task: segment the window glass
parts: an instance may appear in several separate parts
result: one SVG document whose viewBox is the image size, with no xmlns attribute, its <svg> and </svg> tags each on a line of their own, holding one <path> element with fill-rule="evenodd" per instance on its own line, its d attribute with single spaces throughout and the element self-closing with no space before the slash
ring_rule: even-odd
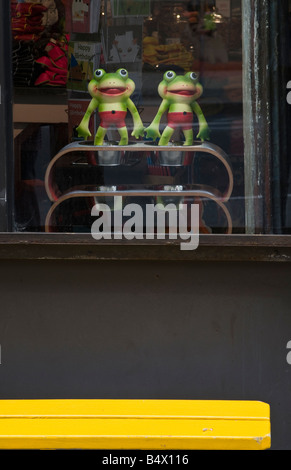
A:
<svg viewBox="0 0 291 470">
<path fill-rule="evenodd" d="M 25 2 L 12 0 L 11 7 L 13 50 L 15 186 L 15 230 L 25 232 L 91 232 L 93 223 L 108 210 L 107 229 L 113 222 L 112 211 L 121 216 L 120 228 L 132 214 L 129 210 L 138 206 L 145 217 L 146 206 L 160 204 L 168 215 L 167 223 L 170 228 L 170 212 L 186 204 L 188 209 L 194 204 L 199 207 L 199 233 L 246 233 L 244 133 L 242 7 L 241 0 L 166 0 L 48 0 Z M 284 229 L 288 231 L 291 222 L 287 215 L 289 200 L 285 190 L 285 202 L 280 198 L 280 209 L 284 214 Z M 139 231 L 132 221 L 131 230 L 134 234 L 144 230 L 147 220 L 143 217 Z M 285 56 L 286 64 L 290 67 L 290 57 Z M 288 109 L 288 98 L 283 105 Z"/>
</svg>

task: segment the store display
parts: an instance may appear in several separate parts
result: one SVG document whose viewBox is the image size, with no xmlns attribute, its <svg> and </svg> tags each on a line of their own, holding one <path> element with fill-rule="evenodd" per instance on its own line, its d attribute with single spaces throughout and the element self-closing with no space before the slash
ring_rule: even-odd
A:
<svg viewBox="0 0 291 470">
<path fill-rule="evenodd" d="M 11 15 L 13 46 L 13 73 L 14 85 L 19 87 L 46 86 L 62 87 L 66 86 L 67 76 L 67 37 L 64 31 L 64 6 L 61 0 L 43 0 L 26 2 L 13 0 L 11 3 Z"/>
<path fill-rule="evenodd" d="M 68 99 L 68 141 L 71 142 L 78 139 L 78 134 L 76 130 L 89 105 L 90 103 L 90 99 Z M 95 121 L 94 116 L 90 120 L 89 128 L 92 135 L 95 131 Z"/>
<path fill-rule="evenodd" d="M 183 44 L 176 42 L 169 44 L 160 44 L 158 38 L 154 36 L 146 36 L 143 40 L 143 60 L 144 64 L 148 64 L 152 66 L 157 66 L 166 65 L 164 66 L 174 65 L 186 71 L 190 70 L 193 63 L 193 57 L 191 53 L 187 50 Z"/>
<path fill-rule="evenodd" d="M 87 92 L 88 84 L 93 78 L 93 73 L 99 66 L 101 51 L 101 43 L 78 41 L 70 41 L 68 49 L 68 70 L 67 89 L 69 90 L 82 91 Z"/>
<path fill-rule="evenodd" d="M 33 43 L 24 41 L 14 41 L 12 49 L 12 57 L 13 75 L 14 85 L 19 87 L 26 86 L 30 86 L 34 83 L 35 75 L 35 48 Z"/>
<path fill-rule="evenodd" d="M 209 140 L 209 131 L 207 122 L 201 109 L 196 100 L 202 95 L 203 89 L 201 85 L 198 81 L 198 77 L 196 73 L 192 72 L 188 72 L 183 76 L 176 75 L 175 71 L 167 71 L 164 76 L 158 87 L 158 93 L 163 100 L 155 117 L 150 125 L 146 130 L 147 137 L 155 140 L 159 137 L 159 145 L 167 145 L 176 128 L 181 128 L 184 134 L 185 140 L 185 145 L 192 145 L 193 141 L 193 131 L 192 127 L 193 119 L 193 112 L 197 115 L 199 122 L 199 131 L 197 138 L 203 140 Z M 167 125 L 161 136 L 159 130 L 160 121 L 162 116 L 168 110 Z"/>
<path fill-rule="evenodd" d="M 133 63 L 140 60 L 141 44 L 141 28 L 134 28 L 131 26 L 128 30 L 124 31 L 124 28 L 112 27 L 114 28 L 108 28 L 109 45 L 109 53 L 107 62 L 122 63 Z"/>
<path fill-rule="evenodd" d="M 134 104 L 130 98 L 135 88 L 135 83 L 128 76 L 127 70 L 123 69 L 118 69 L 116 73 L 107 73 L 102 69 L 97 69 L 94 73 L 94 79 L 90 81 L 88 89 L 92 99 L 82 120 L 77 129 L 78 135 L 86 139 L 91 136 L 89 129 L 89 121 L 92 113 L 98 109 L 99 115 L 101 122 L 96 134 L 94 142 L 95 145 L 102 145 L 106 134 L 110 126 L 117 128 L 120 135 L 120 145 L 126 145 L 128 142 L 128 132 L 125 121 L 125 119 L 128 109 L 132 115 L 134 128 L 131 134 L 137 139 L 144 135 L 144 127 L 138 112 Z"/>
<path fill-rule="evenodd" d="M 94 33 L 98 32 L 99 26 L 100 12 L 100 8 L 101 0 L 66 0 L 65 4 L 66 6 L 66 24 L 67 32 L 72 33 Z"/>
<path fill-rule="evenodd" d="M 35 81 L 35 85 L 63 86 L 66 86 L 67 80 L 67 75 L 68 63 L 67 52 L 68 48 L 67 41 L 57 41 L 51 38 L 44 50 L 45 55 L 36 60 L 35 59 L 35 63 L 41 65 L 44 70 Z"/>
<path fill-rule="evenodd" d="M 223 196 L 229 174 L 204 148 L 211 127 L 211 142 L 227 153 L 235 164 L 236 182 L 231 204 L 239 207 L 239 215 L 231 216 L 236 228 L 243 226 L 241 212 L 243 187 L 241 147 L 242 136 L 240 123 L 241 83 L 240 40 L 230 48 L 229 31 L 237 28 L 232 8 L 231 16 L 215 22 L 215 28 L 208 29 L 207 14 L 215 11 L 207 4 L 157 1 L 46 0 L 32 1 L 12 1 L 13 65 L 15 91 L 20 103 L 26 96 L 27 103 L 43 105 L 39 110 L 39 123 L 45 115 L 45 123 L 52 104 L 58 106 L 63 115 L 53 116 L 53 120 L 60 119 L 62 123 L 62 143 L 72 145 L 78 157 L 60 158 L 51 174 L 58 195 L 70 192 L 72 188 L 98 188 L 115 186 L 121 188 L 131 185 L 140 190 L 152 190 L 154 201 L 160 192 L 170 187 L 172 193 L 163 200 L 174 197 L 177 202 L 180 196 L 172 194 L 173 188 L 180 187 L 188 203 L 193 202 L 194 193 L 184 194 L 185 190 L 193 191 L 200 184 L 219 190 Z M 100 199 L 95 195 L 87 200 L 84 209 L 74 197 L 57 210 L 61 218 L 56 224 L 69 231 L 88 229 L 91 202 Z M 215 231 L 225 228 L 225 218 L 217 205 L 203 194 L 201 204 L 209 227 Z M 39 127 L 34 113 L 25 131 L 28 135 Z M 73 214 L 86 213 L 86 220 L 80 219 L 76 225 L 67 213 L 72 208 Z M 17 144 L 19 156 L 27 135 L 17 130 L 20 135 Z M 63 150 L 60 144 L 52 156 Z M 172 93 L 178 83 L 181 89 Z M 233 224 L 228 222 L 228 232 Z M 236 37 L 240 35 L 238 27 Z"/>
<path fill-rule="evenodd" d="M 37 40 L 45 29 L 45 24 L 43 20 L 43 14 L 48 12 L 48 8 L 40 3 L 35 4 L 33 3 L 29 3 L 11 2 L 12 26 L 12 34 L 14 39 L 19 40 Z"/>
<path fill-rule="evenodd" d="M 128 158 L 137 161 L 153 160 L 156 150 L 155 145 L 149 142 L 133 143 L 129 146 L 121 147 L 115 144 L 95 146 L 90 142 L 79 141 L 70 143 L 61 149 L 50 162 L 47 168 L 45 178 L 45 186 L 47 194 L 53 204 L 47 214 L 45 228 L 47 232 L 62 230 L 64 221 L 63 217 L 73 215 L 66 212 L 67 203 L 87 205 L 87 214 L 91 214 L 92 206 L 106 198 L 111 198 L 118 195 L 133 198 L 140 196 L 151 197 L 151 202 L 155 200 L 163 206 L 172 203 L 176 204 L 195 199 L 195 203 L 200 204 L 200 228 L 202 233 L 209 233 L 211 229 L 205 225 L 204 216 L 208 219 L 211 226 L 215 225 L 213 213 L 209 220 L 209 205 L 221 220 L 221 225 L 227 233 L 232 233 L 232 217 L 227 207 L 233 188 L 233 175 L 230 160 L 222 149 L 210 143 L 201 143 L 188 147 L 180 145 L 176 148 L 180 153 L 190 154 L 192 160 L 196 152 L 201 152 L 205 158 L 212 158 L 212 165 L 216 161 L 219 165 L 221 170 L 227 173 L 227 179 L 223 188 L 213 187 L 203 184 L 191 186 L 181 183 L 177 173 L 171 177 L 171 172 L 167 171 L 156 175 L 156 181 L 148 181 L 150 188 L 145 191 L 139 188 L 133 189 L 130 183 L 126 185 L 123 179 L 122 184 L 118 184 L 118 174 L 123 173 L 123 169 L 128 169 Z M 71 168 L 82 163 L 87 165 L 88 170 L 84 183 L 80 172 L 77 185 L 75 179 L 67 178 L 62 178 L 63 161 L 70 162 Z M 119 168 L 110 184 L 96 184 L 96 171 L 101 168 Z M 168 179 L 166 184 L 161 188 L 163 177 Z M 204 203 L 208 206 L 208 210 L 205 211 Z"/>
</svg>

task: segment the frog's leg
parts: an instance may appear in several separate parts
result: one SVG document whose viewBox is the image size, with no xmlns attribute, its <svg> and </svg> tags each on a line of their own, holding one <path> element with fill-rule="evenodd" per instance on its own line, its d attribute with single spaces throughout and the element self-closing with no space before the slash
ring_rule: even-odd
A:
<svg viewBox="0 0 291 470">
<path fill-rule="evenodd" d="M 119 132 L 121 138 L 119 144 L 120 145 L 127 145 L 128 143 L 128 135 L 127 128 L 126 126 L 124 127 L 118 128 L 118 132 Z"/>
<path fill-rule="evenodd" d="M 186 129 L 183 130 L 183 131 L 185 139 L 185 141 L 183 145 L 192 145 L 193 143 L 193 130 L 191 129 L 184 130 Z"/>
<path fill-rule="evenodd" d="M 166 145 L 168 144 L 171 137 L 174 131 L 174 129 L 172 127 L 166 126 L 159 141 L 159 144 L 157 145 Z"/>
<path fill-rule="evenodd" d="M 107 128 L 103 128 L 102 126 L 99 126 L 95 136 L 94 145 L 102 145 L 107 131 Z"/>
</svg>

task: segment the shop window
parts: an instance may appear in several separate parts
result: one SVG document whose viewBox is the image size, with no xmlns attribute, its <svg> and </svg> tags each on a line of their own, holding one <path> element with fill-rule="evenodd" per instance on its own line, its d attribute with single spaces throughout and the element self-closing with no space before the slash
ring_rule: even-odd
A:
<svg viewBox="0 0 291 470">
<path fill-rule="evenodd" d="M 288 97 L 288 72 L 290 81 L 290 5 L 284 1 L 281 13 L 270 1 L 270 16 L 272 8 L 283 23 L 273 26 L 274 33 L 280 28 L 280 38 L 276 46 L 279 53 L 267 56 L 270 76 L 266 76 L 262 57 L 256 67 L 262 67 L 261 75 L 250 69 L 256 47 L 264 48 L 264 38 L 253 38 L 255 13 L 243 6 L 241 0 L 189 0 L 185 1 L 159 0 L 45 0 L 37 2 L 23 2 L 11 0 L 11 13 L 13 96 L 14 178 L 13 230 L 17 232 L 51 232 L 90 233 L 99 208 L 108 207 L 112 214 L 116 200 L 124 206 L 131 203 L 138 204 L 143 210 L 147 204 L 159 204 L 164 207 L 197 204 L 199 208 L 199 233 L 207 234 L 291 233 L 289 167 L 290 101 Z M 120 91 L 116 84 L 105 101 L 99 96 L 98 108 L 91 113 L 88 126 L 91 136 L 82 135 L 80 124 L 92 99 L 87 88 L 94 79 L 97 87 L 103 73 L 113 78 L 122 71 L 119 81 L 133 80 L 135 87 L 130 99 L 145 129 L 136 137 L 131 135 L 140 125 L 124 98 L 116 99 Z M 270 115 L 264 115 L 270 108 L 258 110 L 257 92 L 264 94 L 261 88 L 267 87 L 268 105 L 275 103 Z M 163 101 L 166 105 L 159 122 L 159 137 L 153 122 Z M 270 129 L 267 122 L 270 117 L 272 134 L 263 136 L 262 129 Z M 253 84 L 259 75 L 262 79 L 255 90 Z M 167 115 L 170 105 L 175 114 Z M 171 83 L 177 83 L 178 89 L 171 88 Z M 110 117 L 101 113 L 110 110 Z M 265 147 L 267 156 L 261 154 Z M 280 94 L 283 86 L 286 94 Z"/>
</svg>

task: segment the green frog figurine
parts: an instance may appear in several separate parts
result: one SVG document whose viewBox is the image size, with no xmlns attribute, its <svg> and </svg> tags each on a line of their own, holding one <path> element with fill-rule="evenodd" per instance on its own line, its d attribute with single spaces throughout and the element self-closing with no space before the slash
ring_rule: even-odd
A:
<svg viewBox="0 0 291 470">
<path fill-rule="evenodd" d="M 203 113 L 199 105 L 196 100 L 203 94 L 203 87 L 198 81 L 198 77 L 196 73 L 192 72 L 188 72 L 184 75 L 178 75 L 173 71 L 169 70 L 163 75 L 163 80 L 158 87 L 158 92 L 163 100 L 152 123 L 145 130 L 147 137 L 153 139 L 160 138 L 159 145 L 167 145 L 174 131 L 178 127 L 182 129 L 185 139 L 184 145 L 193 145 L 193 111 L 196 115 L 199 122 L 199 131 L 197 138 L 202 141 L 209 140 L 209 128 Z M 167 124 L 161 136 L 159 130 L 160 121 L 162 116 L 168 110 L 167 120 Z"/>
<path fill-rule="evenodd" d="M 135 89 L 135 82 L 129 78 L 127 70 L 122 68 L 113 73 L 107 73 L 102 69 L 97 69 L 94 73 L 94 78 L 89 82 L 88 89 L 92 99 L 79 126 L 77 128 L 78 136 L 86 139 L 91 136 L 89 129 L 89 123 L 91 115 L 97 108 L 100 119 L 100 124 L 97 130 L 93 145 L 102 145 L 106 134 L 110 126 L 114 126 L 118 130 L 120 137 L 119 145 L 128 145 L 128 132 L 125 120 L 128 109 L 132 115 L 134 127 L 131 135 L 137 139 L 144 135 L 144 127 L 136 107 L 130 97 Z"/>
</svg>

